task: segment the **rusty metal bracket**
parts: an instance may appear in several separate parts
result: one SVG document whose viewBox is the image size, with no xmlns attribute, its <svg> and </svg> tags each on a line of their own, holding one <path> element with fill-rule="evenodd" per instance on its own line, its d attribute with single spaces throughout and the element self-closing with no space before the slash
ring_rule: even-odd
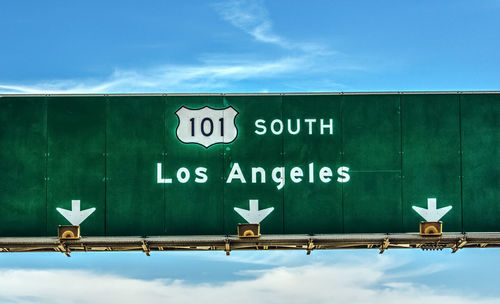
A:
<svg viewBox="0 0 500 304">
<path fill-rule="evenodd" d="M 71 251 L 70 250 L 64 243 L 65 242 L 59 242 L 59 244 L 56 248 L 56 252 L 57 251 L 64 253 L 67 257 L 71 257 L 70 255 Z"/>
<path fill-rule="evenodd" d="M 387 237 L 385 237 L 383 242 L 379 248 L 380 250 L 379 254 L 383 254 L 385 250 L 387 250 L 390 244 L 389 238 Z"/>
<path fill-rule="evenodd" d="M 436 240 L 438 241 L 426 243 L 422 243 L 420 247 L 423 251 L 431 250 L 443 250 L 447 244 L 441 243 L 441 240 Z"/>
<path fill-rule="evenodd" d="M 467 240 L 465 236 L 461 238 L 460 238 L 455 245 L 452 246 L 452 253 L 454 253 L 460 249 L 461 249 L 467 244 Z"/>
<path fill-rule="evenodd" d="M 225 249 L 224 249 L 226 253 L 226 256 L 229 256 L 230 254 L 231 249 L 230 244 L 230 242 L 228 238 L 226 238 L 225 241 Z"/>
<path fill-rule="evenodd" d="M 147 243 L 145 242 L 147 241 L 142 241 L 142 245 L 141 246 L 144 253 L 148 256 L 150 256 L 150 249 Z"/>
<path fill-rule="evenodd" d="M 307 255 L 310 255 L 311 251 L 315 248 L 315 246 L 312 239 L 309 239 L 308 242 L 306 249 L 307 249 Z"/>
</svg>

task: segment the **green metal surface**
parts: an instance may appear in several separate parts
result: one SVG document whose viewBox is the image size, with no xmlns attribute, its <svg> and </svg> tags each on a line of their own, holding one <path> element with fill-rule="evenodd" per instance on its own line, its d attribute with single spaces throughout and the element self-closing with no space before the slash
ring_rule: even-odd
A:
<svg viewBox="0 0 500 304">
<path fill-rule="evenodd" d="M 351 232 L 402 232 L 401 219 L 402 212 L 401 189 L 401 134 L 400 99 L 398 95 L 356 95 L 354 96 L 344 96 L 342 124 L 343 136 L 343 161 L 351 170 L 352 174 L 350 182 L 343 185 L 344 201 L 344 231 Z"/>
<path fill-rule="evenodd" d="M 4 235 L 27 236 L 42 236 L 46 234 L 46 219 L 47 215 L 46 200 L 46 143 L 47 139 L 46 128 L 46 104 L 44 98 L 21 98 L 2 98 L 0 104 L 0 234 Z"/>
<path fill-rule="evenodd" d="M 283 140 L 281 136 L 276 136 L 269 130 L 263 135 L 256 135 L 255 130 L 255 120 L 260 119 L 266 120 L 267 126 L 273 119 L 282 119 L 282 96 L 229 96 L 224 98 L 224 107 L 231 105 L 240 113 L 236 118 L 238 129 L 238 139 L 233 143 L 224 145 L 223 149 L 224 159 L 224 179 L 221 183 L 225 186 L 223 190 L 224 210 L 224 234 L 236 234 L 236 227 L 238 223 L 247 223 L 244 219 L 234 211 L 234 207 L 249 209 L 249 199 L 255 199 L 259 200 L 259 209 L 274 207 L 274 211 L 266 218 L 262 222 L 261 232 L 268 234 L 283 234 L 283 190 L 277 190 L 277 183 L 273 182 L 271 174 L 274 167 L 283 167 Z M 245 180 L 245 184 L 239 179 L 233 179 L 229 184 L 227 181 L 232 168 L 235 164 L 239 164 Z M 252 180 L 251 167 L 265 169 L 265 183 L 262 183 L 261 176 L 256 175 L 255 184 Z M 253 113 L 245 116 L 244 113 Z"/>
<path fill-rule="evenodd" d="M 236 234 L 236 224 L 250 222 L 247 211 L 252 206 L 266 215 L 259 219 L 262 234 L 394 233 L 417 232 L 422 218 L 412 207 L 426 208 L 436 198 L 437 208 L 452 207 L 442 218 L 444 232 L 500 232 L 500 206 L 500 94 L 406 93 L 402 94 L 292 94 L 190 95 L 0 96 L 0 236 L 55 236 L 58 226 L 70 223 L 56 208 L 72 210 L 72 200 L 79 200 L 81 210 L 96 208 L 81 224 L 82 234 L 88 236 L 218 235 Z"/>
<path fill-rule="evenodd" d="M 356 172 L 400 172 L 401 168 L 401 130 L 400 95 L 348 95 L 343 97 L 342 116 L 343 146 L 343 162 L 350 166 L 351 171 Z"/>
<path fill-rule="evenodd" d="M 98 210 L 85 221 L 85 234 L 90 235 L 105 235 L 105 180 L 106 176 L 105 165 L 105 153 L 106 97 L 56 97 L 47 99 L 47 130 L 48 136 L 47 149 L 48 153 L 47 168 L 47 235 L 57 234 L 57 225 L 68 224 L 63 216 L 55 211 L 56 207 L 71 210 L 71 200 L 81 200 L 81 210 L 94 207 Z"/>
<path fill-rule="evenodd" d="M 452 210 L 443 217 L 443 231 L 461 232 L 462 228 L 461 218 L 460 159 L 460 132 L 459 95 L 401 95 L 403 117 L 402 122 L 402 131 L 403 163 L 402 167 L 403 181 L 403 231 L 418 231 L 418 226 L 414 223 L 422 219 L 410 206 L 427 207 L 427 198 L 437 198 L 437 208 L 452 205 Z"/>
<path fill-rule="evenodd" d="M 284 164 L 288 171 L 295 167 L 301 168 L 304 172 L 303 180 L 298 183 L 293 182 L 289 177 L 286 181 L 287 185 L 283 188 L 285 205 L 284 220 L 286 233 L 343 233 L 342 202 L 342 185 L 337 182 L 335 172 L 341 163 L 342 140 L 341 119 L 341 104 L 342 96 L 331 96 L 283 96 L 283 115 L 286 121 L 291 118 L 291 130 L 295 132 L 298 118 L 301 128 L 299 133 L 294 135 L 289 133 L 284 134 Z M 330 181 L 325 183 L 319 179 L 319 171 L 324 167 L 332 168 L 333 173 Z M 324 128 L 321 135 L 321 118 L 326 126 L 332 118 L 334 128 Z M 309 132 L 309 123 L 305 123 L 303 119 L 316 119 L 315 123 L 311 122 L 311 132 Z M 311 178 L 309 166 L 312 162 L 314 171 Z"/>
<path fill-rule="evenodd" d="M 151 235 L 161 235 L 164 231 L 164 222 L 165 206 L 164 189 L 156 184 L 155 176 L 150 173 L 156 171 L 156 163 L 163 161 L 165 124 L 164 109 L 164 99 L 160 97 L 151 98 L 144 100 L 138 97 L 108 97 L 106 113 L 106 233 L 110 235 L 136 235 L 140 236 Z M 148 221 L 144 221 L 147 217 Z"/>
<path fill-rule="evenodd" d="M 500 225 L 500 108 L 500 95 L 460 95 L 462 119 L 462 147 L 463 155 L 462 159 L 463 185 L 463 211 L 464 231 L 500 231 Z"/>
<path fill-rule="evenodd" d="M 354 233 L 389 232 L 394 233 L 402 231 L 401 224 L 401 216 L 402 212 L 400 184 L 400 174 L 392 172 L 353 172 L 351 176 L 351 181 L 343 186 L 344 202 L 344 231 L 348 233 Z M 414 225 L 413 230 L 418 229 L 418 219 Z"/>
<path fill-rule="evenodd" d="M 222 96 L 172 96 L 166 97 L 165 108 L 165 141 L 164 176 L 172 179 L 172 184 L 164 184 L 166 204 L 165 215 L 165 234 L 174 235 L 223 234 L 223 197 L 224 186 L 222 178 L 223 174 L 223 145 L 215 145 L 208 148 L 195 144 L 184 144 L 179 141 L 175 133 L 178 122 L 175 112 L 183 106 L 193 109 L 198 109 L 208 105 L 218 109 L 222 107 Z M 194 183 L 196 168 L 207 168 L 208 174 L 208 179 L 206 183 Z M 187 168 L 190 173 L 190 180 L 183 184 L 177 180 L 177 173 L 180 168 Z"/>
</svg>

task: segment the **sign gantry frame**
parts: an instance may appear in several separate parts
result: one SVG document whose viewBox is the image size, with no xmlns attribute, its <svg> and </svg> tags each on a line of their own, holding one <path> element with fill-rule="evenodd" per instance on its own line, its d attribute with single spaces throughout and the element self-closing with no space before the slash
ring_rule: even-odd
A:
<svg viewBox="0 0 500 304">
<path fill-rule="evenodd" d="M 223 250 L 249 250 L 294 249 L 310 251 L 319 249 L 376 248 L 382 251 L 393 248 L 452 249 L 499 246 L 500 228 L 499 185 L 500 156 L 496 147 L 500 146 L 500 91 L 455 91 L 451 92 L 372 92 L 188 94 L 0 94 L 0 238 L 0 251 L 114 251 Z M 259 224 L 260 238 L 237 238 L 237 224 Z M 77 240 L 57 239 L 57 226 L 80 224 L 83 237 L 79 238 L 79 228 L 70 233 Z M 417 233 L 421 220 L 426 220 L 425 231 L 436 236 L 422 236 Z"/>
<path fill-rule="evenodd" d="M 418 234 L 410 234 L 396 234 L 316 235 L 266 235 L 256 239 L 240 238 L 236 236 L 169 236 L 147 237 L 83 237 L 78 240 L 61 240 L 57 238 L 0 238 L 0 252 L 60 252 L 68 255 L 72 252 L 104 252 L 127 251 L 142 251 L 148 255 L 152 252 L 159 251 L 224 251 L 228 255 L 231 251 L 252 250 L 302 250 L 309 254 L 315 250 L 342 249 L 375 249 L 382 253 L 386 250 L 418 248 L 424 250 L 436 250 L 451 249 L 452 253 L 465 248 L 500 248 L 500 233 L 447 233 L 437 237 L 423 237 Z"/>
</svg>

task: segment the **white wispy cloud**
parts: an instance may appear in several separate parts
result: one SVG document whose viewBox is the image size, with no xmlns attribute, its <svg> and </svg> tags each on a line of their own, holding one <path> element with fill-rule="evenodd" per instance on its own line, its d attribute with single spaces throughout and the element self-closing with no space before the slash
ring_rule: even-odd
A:
<svg viewBox="0 0 500 304">
<path fill-rule="evenodd" d="M 219 63 L 213 62 L 208 64 L 192 65 L 166 65 L 149 69 L 139 70 L 125 70 L 117 69 L 110 76 L 100 80 L 93 79 L 45 81 L 26 85 L 20 85 L 0 84 L 0 92 L 7 93 L 25 93 L 32 94 L 55 93 L 110 93 L 133 92 L 212 92 L 216 90 L 222 90 L 240 81 L 255 79 L 266 79 L 276 77 L 302 69 L 308 65 L 304 57 L 285 57 L 275 61 Z"/>
<path fill-rule="evenodd" d="M 29 83 L 0 83 L 0 93 L 11 94 L 100 93 L 141 93 L 158 92 L 162 93 L 185 92 L 197 93 L 204 92 L 246 92 L 277 91 L 332 91 L 341 89 L 343 84 L 331 79 L 336 72 L 348 70 L 359 70 L 364 68 L 338 59 L 340 55 L 317 43 L 291 41 L 274 32 L 269 14 L 263 3 L 259 1 L 237 0 L 219 3 L 214 6 L 222 18 L 249 35 L 259 42 L 278 46 L 283 51 L 274 58 L 269 58 L 266 52 L 247 54 L 199 54 L 194 64 L 163 64 L 148 68 L 124 69 L 119 68 L 99 78 L 85 78 L 42 80 Z M 256 83 L 251 87 L 250 82 Z M 269 84 L 273 84 L 270 90 Z"/>
<path fill-rule="evenodd" d="M 273 33 L 272 28 L 272 24 L 267 11 L 261 1 L 255 1 L 236 0 L 232 1 L 220 2 L 214 6 L 221 16 L 235 26 L 249 34 L 258 41 L 268 43 L 276 44 L 286 48 L 291 47 L 288 41 Z"/>
<path fill-rule="evenodd" d="M 5 269 L 0 271 L 0 301 L 12 303 L 144 303 L 150 302 L 191 303 L 196 300 L 208 303 L 253 303 L 257 302 L 274 303 L 398 303 L 416 304 L 421 303 L 477 303 L 481 304 L 498 303 L 500 298 L 487 298 L 471 294 L 461 294 L 456 291 L 416 284 L 402 280 L 386 281 L 387 271 L 385 263 L 359 263 L 330 265 L 316 264 L 294 267 L 280 267 L 256 271 L 247 271 L 245 280 L 227 282 L 220 284 L 193 284 L 173 279 L 142 280 L 115 275 L 109 275 L 87 271 L 63 270 L 47 270 Z"/>
<path fill-rule="evenodd" d="M 332 55 L 334 52 L 318 43 L 306 42 L 297 42 L 291 41 L 277 34 L 273 30 L 272 21 L 266 8 L 262 1 L 256 0 L 230 0 L 232 1 L 221 2 L 214 5 L 219 14 L 226 20 L 235 26 L 253 37 L 257 41 L 276 45 L 286 49 L 294 49 L 302 51 L 309 54 L 324 55 Z"/>
<path fill-rule="evenodd" d="M 194 93 L 209 92 L 250 92 L 263 91 L 262 87 L 254 89 L 248 84 L 249 80 L 268 84 L 274 81 L 274 87 L 279 87 L 283 90 L 308 91 L 331 91 L 342 87 L 341 83 L 330 81 L 326 78 L 316 81 L 312 81 L 314 73 L 318 72 L 317 63 L 310 56 L 302 55 L 303 56 L 285 57 L 276 60 L 256 61 L 244 61 L 223 62 L 219 60 L 209 60 L 198 65 L 164 65 L 148 69 L 116 69 L 111 75 L 98 79 L 93 78 L 52 80 L 23 84 L 0 83 L 0 93 L 7 94 L 42 94 L 87 93 L 148 93 L 153 92 L 168 93 L 189 92 Z M 355 66 L 349 67 L 331 65 L 328 70 L 333 71 L 359 69 Z"/>
</svg>

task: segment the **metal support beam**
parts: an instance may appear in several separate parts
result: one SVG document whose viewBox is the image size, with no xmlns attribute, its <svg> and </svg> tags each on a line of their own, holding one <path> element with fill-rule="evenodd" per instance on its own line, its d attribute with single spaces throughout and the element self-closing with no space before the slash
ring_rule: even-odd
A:
<svg viewBox="0 0 500 304">
<path fill-rule="evenodd" d="M 142 251 L 148 255 L 152 251 L 186 251 L 217 250 L 224 251 L 228 256 L 232 250 L 305 250 L 309 255 L 312 250 L 339 249 L 357 249 L 378 248 L 381 254 L 388 249 L 420 248 L 424 250 L 440 250 L 448 248 L 453 252 L 467 248 L 500 247 L 500 233 L 445 233 L 441 236 L 423 237 L 417 233 L 385 234 L 345 234 L 311 235 L 262 235 L 258 240 L 249 238 L 247 239 L 236 236 L 166 236 L 144 237 L 83 237 L 78 240 L 67 240 L 61 241 L 56 237 L 40 237 L 0 238 L 0 252 L 43 252 L 61 252 L 68 255 L 72 252 Z"/>
</svg>

